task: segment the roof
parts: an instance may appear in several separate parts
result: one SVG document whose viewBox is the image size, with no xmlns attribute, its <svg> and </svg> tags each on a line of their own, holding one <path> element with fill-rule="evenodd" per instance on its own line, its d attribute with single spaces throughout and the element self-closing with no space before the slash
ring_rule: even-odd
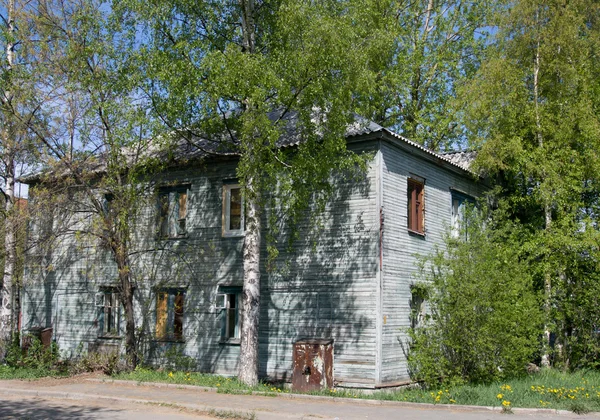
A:
<svg viewBox="0 0 600 420">
<path fill-rule="evenodd" d="M 171 157 L 180 162 L 191 161 L 214 156 L 238 156 L 237 147 L 237 141 L 231 141 L 231 135 L 222 135 L 211 139 L 194 136 L 190 139 L 179 138 L 167 151 L 162 151 L 151 144 L 144 152 L 156 158 L 167 159 Z M 476 152 L 472 151 L 440 153 L 435 152 L 394 132 L 356 114 L 355 121 L 347 126 L 346 138 L 356 138 L 378 133 L 402 142 L 408 145 L 462 170 L 474 174 L 469 168 L 476 156 Z M 298 124 L 298 112 L 289 112 L 282 116 L 281 111 L 274 111 L 269 114 L 269 119 L 274 122 L 282 122 L 282 134 L 277 142 L 277 146 L 284 148 L 297 146 L 303 141 L 297 128 Z M 79 170 L 86 169 L 97 174 L 104 172 L 104 165 L 101 158 L 92 157 L 79 166 Z M 26 176 L 22 178 L 25 183 L 38 181 L 40 173 Z M 131 150 L 126 153 L 130 159 L 135 159 L 138 155 Z"/>
</svg>

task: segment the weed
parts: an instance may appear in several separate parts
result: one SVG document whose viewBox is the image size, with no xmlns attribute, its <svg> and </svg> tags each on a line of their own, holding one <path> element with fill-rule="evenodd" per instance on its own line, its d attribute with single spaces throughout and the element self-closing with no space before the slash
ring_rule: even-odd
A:
<svg viewBox="0 0 600 420">
<path fill-rule="evenodd" d="M 255 420 L 256 416 L 254 412 L 245 413 L 232 410 L 218 410 L 212 409 L 208 411 L 208 414 L 215 417 L 224 419 L 243 420 Z"/>
</svg>

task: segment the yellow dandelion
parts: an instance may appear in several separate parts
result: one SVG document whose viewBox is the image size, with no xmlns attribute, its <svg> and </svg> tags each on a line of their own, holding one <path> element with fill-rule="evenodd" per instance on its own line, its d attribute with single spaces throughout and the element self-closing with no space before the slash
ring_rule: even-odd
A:
<svg viewBox="0 0 600 420">
<path fill-rule="evenodd" d="M 502 399 L 503 398 L 503 394 L 499 393 L 498 395 L 497 393 L 497 399 Z"/>
<path fill-rule="evenodd" d="M 511 402 L 506 400 L 505 399 L 502 403 L 503 406 L 505 407 L 509 407 L 511 404 Z"/>
</svg>

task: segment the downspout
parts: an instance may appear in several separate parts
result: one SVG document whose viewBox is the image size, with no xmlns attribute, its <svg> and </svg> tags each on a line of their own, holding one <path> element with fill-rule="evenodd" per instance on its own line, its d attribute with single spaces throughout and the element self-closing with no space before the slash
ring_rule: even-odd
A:
<svg viewBox="0 0 600 420">
<path fill-rule="evenodd" d="M 381 384 L 383 360 L 383 326 L 384 322 L 383 307 L 383 244 L 384 222 L 383 193 L 383 162 L 381 149 L 382 143 L 379 139 L 378 144 L 376 158 L 376 214 L 379 219 L 378 240 L 378 260 L 376 278 L 376 342 L 375 375 L 375 387 Z"/>
</svg>

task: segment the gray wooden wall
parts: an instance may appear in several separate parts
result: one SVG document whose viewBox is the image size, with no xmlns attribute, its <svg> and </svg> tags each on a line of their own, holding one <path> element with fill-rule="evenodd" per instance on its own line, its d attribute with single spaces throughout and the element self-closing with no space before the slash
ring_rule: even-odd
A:
<svg viewBox="0 0 600 420">
<path fill-rule="evenodd" d="M 290 252 L 287 248 L 288 230 L 284 228 L 278 239 L 280 253 L 271 272 L 266 269 L 266 246 L 262 251 L 261 316 L 259 332 L 259 373 L 263 378 L 291 380 L 293 342 L 303 338 L 334 338 L 334 379 L 339 385 L 371 387 L 408 380 L 406 361 L 401 344 L 406 342 L 406 329 L 410 324 L 410 285 L 415 282 L 417 254 L 424 255 L 443 243 L 443 235 L 450 223 L 452 187 L 476 197 L 482 188 L 463 172 L 423 158 L 422 152 L 388 136 L 384 140 L 354 141 L 349 147 L 357 151 L 371 152 L 372 160 L 363 181 L 353 182 L 342 175 L 335 177 L 336 193 L 322 216 L 320 228 L 300 225 L 301 234 Z M 235 161 L 222 160 L 169 171 L 158 177 L 156 184 L 189 184 L 186 239 L 156 240 L 156 196 L 149 196 L 139 217 L 131 219 L 136 226 L 135 256 L 132 260 L 136 282 L 137 324 L 143 337 L 143 349 L 147 363 L 165 364 L 167 351 L 190 357 L 199 371 L 236 375 L 240 346 L 220 343 L 221 326 L 214 304 L 219 286 L 242 286 L 242 237 L 222 237 L 222 184 L 235 178 Z M 55 339 L 66 356 L 77 355 L 100 342 L 122 346 L 121 340 L 98 339 L 98 309 L 94 305 L 94 296 L 102 285 L 116 283 L 116 269 L 110 257 L 96 239 L 66 234 L 46 249 L 34 248 L 28 256 L 23 297 L 24 327 L 53 326 Z M 155 286 L 185 287 L 184 342 L 162 342 L 155 339 Z M 411 174 L 425 178 L 425 236 L 410 235 L 407 230 L 407 177 Z M 76 223 L 80 227 L 90 222 L 89 214 L 58 212 L 44 216 L 55 225 Z M 380 215 L 382 205 L 384 221 L 382 251 L 380 255 Z M 32 238 L 42 234 L 43 226 L 33 223 Z"/>
</svg>

